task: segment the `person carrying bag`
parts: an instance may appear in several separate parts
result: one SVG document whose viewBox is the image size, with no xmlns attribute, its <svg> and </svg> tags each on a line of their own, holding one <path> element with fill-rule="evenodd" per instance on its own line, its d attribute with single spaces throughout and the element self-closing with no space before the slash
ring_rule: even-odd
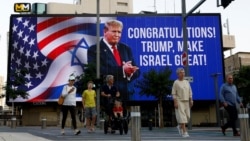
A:
<svg viewBox="0 0 250 141">
<path fill-rule="evenodd" d="M 73 75 L 72 74 L 69 78 L 69 83 L 63 87 L 62 94 L 61 96 L 64 98 L 61 108 L 62 113 L 63 117 L 62 116 L 61 130 L 61 134 L 64 135 L 65 135 L 65 131 L 64 130 L 65 124 L 67 117 L 68 111 L 69 111 L 71 116 L 72 122 L 73 127 L 75 132 L 74 133 L 75 135 L 79 135 L 81 132 L 78 128 L 77 130 L 76 119 L 76 87 L 74 85 L 75 80 L 75 76 Z"/>
</svg>

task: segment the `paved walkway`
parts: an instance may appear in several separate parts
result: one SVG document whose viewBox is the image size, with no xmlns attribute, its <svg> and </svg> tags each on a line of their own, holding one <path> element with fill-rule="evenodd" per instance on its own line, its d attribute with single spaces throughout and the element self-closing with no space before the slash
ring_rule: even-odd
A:
<svg viewBox="0 0 250 141">
<path fill-rule="evenodd" d="M 84 128 L 81 129 L 82 133 L 76 137 L 73 133 L 73 129 L 67 128 L 65 130 L 66 135 L 62 136 L 60 133 L 60 127 L 46 127 L 45 129 L 41 129 L 41 127 L 35 126 L 21 127 L 11 128 L 7 126 L 0 126 L 0 141 L 78 141 L 82 140 L 87 141 L 131 141 L 131 131 L 126 135 L 119 135 L 118 131 L 114 134 L 104 134 L 103 130 L 98 129 L 93 133 L 87 133 L 87 130 Z M 173 141 L 178 141 L 182 140 L 193 141 L 240 141 L 240 137 L 236 137 L 232 136 L 232 131 L 228 130 L 226 136 L 223 136 L 219 128 L 215 127 L 193 127 L 193 129 L 189 130 L 190 138 L 182 138 L 178 133 L 176 127 L 168 127 L 163 129 L 155 128 L 151 131 L 148 130 L 148 128 L 141 128 L 141 141 L 166 141 L 164 140 Z"/>
<path fill-rule="evenodd" d="M 52 140 L 44 139 L 46 138 L 36 136 L 29 133 L 25 133 L 9 132 L 1 132 L 0 135 L 0 141 L 50 141 Z"/>
</svg>

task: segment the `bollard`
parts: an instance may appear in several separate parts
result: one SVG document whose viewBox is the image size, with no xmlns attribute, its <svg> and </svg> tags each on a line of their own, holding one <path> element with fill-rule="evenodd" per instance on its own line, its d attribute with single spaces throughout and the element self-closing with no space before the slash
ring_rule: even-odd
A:
<svg viewBox="0 0 250 141">
<path fill-rule="evenodd" d="M 41 121 L 42 125 L 41 123 L 41 128 L 44 129 L 46 128 L 46 121 L 47 119 L 46 118 L 42 118 Z"/>
<path fill-rule="evenodd" d="M 241 137 L 241 141 L 250 141 L 249 128 L 248 118 L 249 118 L 248 112 L 246 108 L 241 108 L 240 107 L 238 116 L 240 123 L 240 127 Z"/>
<path fill-rule="evenodd" d="M 104 128 L 104 124 L 105 120 L 103 119 L 101 119 L 100 122 L 100 129 L 103 130 Z"/>
<path fill-rule="evenodd" d="M 153 122 L 152 124 L 153 121 L 151 112 L 148 117 L 148 126 L 150 131 L 152 130 Z"/>
<path fill-rule="evenodd" d="M 148 124 L 149 128 L 150 132 L 153 128 L 151 127 L 153 126 L 152 123 L 152 119 L 149 119 L 149 124 L 148 122 L 149 126 Z"/>
<path fill-rule="evenodd" d="M 141 124 L 141 120 L 140 107 L 138 106 L 132 106 L 131 109 L 131 141 L 141 141 L 141 136 L 140 132 Z"/>
<path fill-rule="evenodd" d="M 16 117 L 12 117 L 11 120 L 11 128 L 16 128 Z"/>
</svg>

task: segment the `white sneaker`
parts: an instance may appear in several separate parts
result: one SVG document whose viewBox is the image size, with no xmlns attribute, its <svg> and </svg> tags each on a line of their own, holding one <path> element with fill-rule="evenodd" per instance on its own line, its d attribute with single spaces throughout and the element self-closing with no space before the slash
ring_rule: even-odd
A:
<svg viewBox="0 0 250 141">
<path fill-rule="evenodd" d="M 181 130 L 179 126 L 178 124 L 176 128 L 178 129 L 179 135 L 182 135 Z"/>
<path fill-rule="evenodd" d="M 65 135 L 64 129 L 61 130 L 61 135 Z"/>
<path fill-rule="evenodd" d="M 189 134 L 186 132 L 182 134 L 182 137 L 187 138 L 185 137 L 189 137 Z"/>
<path fill-rule="evenodd" d="M 74 134 L 74 135 L 78 135 L 82 132 L 80 130 L 76 130 Z"/>
</svg>

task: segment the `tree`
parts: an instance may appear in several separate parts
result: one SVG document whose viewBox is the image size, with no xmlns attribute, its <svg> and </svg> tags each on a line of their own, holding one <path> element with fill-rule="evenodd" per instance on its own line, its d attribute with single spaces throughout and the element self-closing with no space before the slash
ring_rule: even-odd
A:
<svg viewBox="0 0 250 141">
<path fill-rule="evenodd" d="M 12 114 L 14 114 L 14 100 L 18 97 L 22 97 L 23 99 L 27 99 L 29 95 L 26 90 L 25 82 L 25 75 L 28 71 L 26 69 L 22 69 L 14 73 L 9 73 L 8 78 L 8 80 L 6 86 L 2 88 L 6 90 L 7 100 L 11 98 L 12 100 Z"/>
<path fill-rule="evenodd" d="M 96 64 L 90 63 L 83 66 L 83 68 L 84 71 L 83 72 L 81 75 L 77 76 L 76 77 L 77 82 L 75 84 L 77 88 L 77 93 L 82 93 L 86 88 L 87 90 L 87 85 L 88 81 L 93 81 L 95 85 L 95 88 L 99 88 L 102 84 L 102 79 L 98 80 L 96 77 Z"/>
<path fill-rule="evenodd" d="M 249 93 L 250 89 L 250 66 L 242 66 L 239 70 L 238 72 L 234 73 L 234 82 L 238 89 L 239 94 L 242 98 L 243 96 L 243 103 L 245 104 L 250 103 L 250 97 Z"/>
<path fill-rule="evenodd" d="M 157 71 L 154 69 L 152 69 L 147 72 L 143 73 L 143 77 L 141 80 L 137 80 L 136 84 L 134 85 L 140 89 L 139 94 L 141 95 L 152 96 L 156 98 L 158 102 L 159 106 L 160 118 L 160 128 L 162 128 L 164 127 L 163 116 L 163 106 L 162 108 L 163 99 L 167 96 L 171 94 L 171 87 L 173 83 L 173 80 L 170 79 L 172 72 L 167 66 L 165 69 Z"/>
</svg>

